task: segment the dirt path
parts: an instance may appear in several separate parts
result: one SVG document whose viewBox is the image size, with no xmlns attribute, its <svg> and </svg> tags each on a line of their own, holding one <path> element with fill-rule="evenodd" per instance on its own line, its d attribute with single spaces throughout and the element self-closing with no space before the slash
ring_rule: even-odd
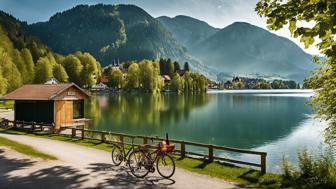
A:
<svg viewBox="0 0 336 189">
<path fill-rule="evenodd" d="M 4 134 L 0 133 L 1 136 L 29 145 L 43 152 L 56 156 L 59 159 L 55 161 L 45 161 L 25 156 L 17 153 L 12 150 L 0 147 L 0 188 L 32 188 L 36 189 L 41 188 L 46 188 L 50 189 L 55 188 L 144 188 L 178 188 L 189 189 L 206 188 L 210 189 L 221 188 L 242 188 L 240 184 L 231 183 L 186 171 L 181 169 L 177 169 L 175 175 L 170 179 L 163 179 L 157 174 L 151 174 L 145 179 L 138 179 L 132 176 L 124 166 L 115 167 L 111 164 L 110 155 L 108 152 L 65 142 L 46 139 L 20 135 Z"/>
</svg>

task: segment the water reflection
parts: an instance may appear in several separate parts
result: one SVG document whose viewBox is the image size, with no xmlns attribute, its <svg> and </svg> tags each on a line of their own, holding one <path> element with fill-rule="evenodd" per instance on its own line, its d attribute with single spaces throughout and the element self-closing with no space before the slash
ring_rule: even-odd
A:
<svg viewBox="0 0 336 189">
<path fill-rule="evenodd" d="M 305 104 L 309 99 L 309 95 L 305 94 L 288 94 L 250 94 L 210 93 L 212 94 L 194 95 L 179 95 L 173 94 L 147 95 L 99 95 L 93 96 L 86 102 L 85 111 L 87 116 L 93 120 L 89 127 L 91 129 L 142 135 L 161 136 L 168 132 L 172 138 L 197 142 L 251 149 L 268 152 L 268 159 L 269 165 L 279 165 L 283 155 L 285 154 L 289 157 L 291 162 L 295 162 L 298 150 L 304 147 L 316 147 L 324 140 L 321 133 L 326 123 L 321 123 L 311 118 L 312 110 Z M 223 154 L 229 156 L 239 156 L 239 159 L 243 159 L 257 162 L 260 160 L 250 156 L 241 156 L 237 154 Z M 274 172 L 280 168 L 275 166 L 267 168 Z M 193 148 L 194 151 L 202 151 L 202 149 Z"/>
<path fill-rule="evenodd" d="M 192 95 L 160 94 L 162 95 L 104 95 L 92 96 L 90 100 L 86 103 L 86 116 L 92 119 L 91 129 L 146 135 L 159 135 L 163 136 L 167 131 L 173 138 L 213 144 L 244 148 L 255 148 L 272 142 L 289 135 L 295 128 L 299 127 L 301 122 L 307 119 L 307 115 L 312 113 L 311 109 L 305 105 L 308 99 L 289 96 L 274 96 L 246 94 L 214 94 Z"/>
<path fill-rule="evenodd" d="M 135 95 L 125 94 L 121 95 L 115 94 L 117 95 L 104 95 L 92 96 L 85 106 L 86 116 L 92 119 L 94 123 L 90 127 L 91 129 L 111 131 L 122 132 L 136 134 L 151 134 L 160 133 L 161 129 L 173 126 L 182 121 L 187 121 L 190 117 L 191 110 L 204 106 L 208 103 L 208 97 L 206 94 L 200 95 L 178 95 L 174 94 L 158 95 L 145 94 L 139 95 Z"/>
</svg>

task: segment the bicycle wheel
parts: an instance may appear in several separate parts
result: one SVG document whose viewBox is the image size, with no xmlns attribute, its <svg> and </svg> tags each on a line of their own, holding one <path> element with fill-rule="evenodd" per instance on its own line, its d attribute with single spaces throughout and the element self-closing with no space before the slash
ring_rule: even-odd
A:
<svg viewBox="0 0 336 189">
<path fill-rule="evenodd" d="M 146 156 L 144 152 L 140 151 L 134 151 L 129 155 L 128 164 L 132 174 L 137 177 L 139 178 L 143 178 L 144 177 L 149 173 L 149 168 L 147 167 L 151 166 L 150 159 Z"/>
<path fill-rule="evenodd" d="M 124 155 L 120 146 L 114 146 L 113 150 L 112 151 L 111 156 L 113 164 L 117 166 L 121 164 L 124 159 Z"/>
<path fill-rule="evenodd" d="M 165 178 L 169 178 L 174 175 L 175 169 L 175 163 L 172 157 L 167 154 L 161 155 L 163 156 L 158 157 L 156 164 L 157 170 L 160 175 Z"/>
</svg>

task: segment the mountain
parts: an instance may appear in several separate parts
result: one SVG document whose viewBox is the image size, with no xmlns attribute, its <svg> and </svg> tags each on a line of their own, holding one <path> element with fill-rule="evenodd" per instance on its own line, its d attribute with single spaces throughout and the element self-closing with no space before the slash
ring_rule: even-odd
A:
<svg viewBox="0 0 336 189">
<path fill-rule="evenodd" d="M 182 15 L 178 15 L 177 17 L 171 18 L 166 16 L 162 16 L 157 18 L 174 36 L 175 38 L 188 48 L 189 48 L 203 40 L 211 36 L 221 29 L 219 29 L 211 26 L 205 22 L 191 17 Z"/>
<path fill-rule="evenodd" d="M 26 33 L 27 23 L 23 22 L 4 12 L 0 11 L 0 91 L 0 95 L 6 94 L 25 84 L 37 83 L 36 84 L 44 83 L 52 77 L 56 78 L 60 82 L 66 82 L 70 81 L 82 86 L 85 85 L 90 86 L 96 83 L 101 74 L 100 66 L 96 59 L 88 53 L 77 52 L 66 56 L 53 52 L 48 46 L 44 44 L 38 39 L 33 37 Z"/>
<path fill-rule="evenodd" d="M 287 38 L 281 37 L 276 35 L 256 26 L 242 22 L 236 22 L 222 29 L 213 35 L 195 45 L 190 50 L 192 55 L 200 59 L 202 62 L 210 67 L 216 68 L 219 72 L 239 74 L 277 74 L 286 78 L 301 81 L 305 78 L 314 67 L 310 55 L 306 53 L 298 46 Z"/>
<path fill-rule="evenodd" d="M 186 16 L 178 16 L 171 18 L 163 16 L 156 19 L 139 7 L 132 5 L 80 5 L 68 10 L 56 14 L 47 21 L 29 25 L 25 25 L 25 31 L 31 35 L 35 36 L 50 47 L 53 51 L 64 54 L 72 53 L 79 50 L 89 52 L 105 66 L 118 60 L 123 61 L 160 58 L 170 58 L 182 64 L 187 61 L 193 71 L 201 72 L 211 79 L 216 79 L 216 75 L 222 72 L 226 75 L 245 75 L 254 74 L 270 76 L 274 75 L 298 81 L 302 81 L 315 66 L 311 63 L 311 55 L 306 53 L 294 43 L 286 38 L 280 37 L 265 30 L 247 23 L 239 22 L 234 23 L 222 29 L 214 28 L 205 22 Z"/>
<path fill-rule="evenodd" d="M 100 4 L 92 6 L 84 5 L 80 5 L 66 11 L 54 15 L 46 22 L 42 22 L 30 25 L 27 29 L 29 33 L 39 38 L 48 45 L 55 51 L 65 54 L 80 50 L 89 52 L 95 56 L 104 65 L 110 64 L 114 59 L 122 61 L 131 60 L 140 60 L 145 58 L 150 59 L 160 57 L 168 57 L 172 59 L 178 59 L 185 56 L 186 51 L 178 41 L 176 41 L 172 34 L 155 19 L 142 9 L 133 5 L 105 5 Z"/>
</svg>

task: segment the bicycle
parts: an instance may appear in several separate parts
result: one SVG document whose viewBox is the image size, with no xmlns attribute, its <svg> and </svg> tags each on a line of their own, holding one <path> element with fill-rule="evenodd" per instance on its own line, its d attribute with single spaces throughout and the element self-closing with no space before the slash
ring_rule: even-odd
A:
<svg viewBox="0 0 336 189">
<path fill-rule="evenodd" d="M 166 178 L 170 178 L 174 174 L 175 170 L 175 163 L 173 159 L 169 154 L 175 149 L 175 145 L 169 145 L 168 134 L 166 134 L 166 140 L 159 143 L 159 144 L 153 152 L 148 148 L 152 147 L 150 145 L 146 145 L 132 152 L 129 156 L 128 161 L 128 165 L 133 175 L 139 178 L 142 178 L 148 175 L 149 172 L 155 172 L 154 164 L 156 163 L 156 168 L 158 172 L 162 177 Z M 153 159 L 153 154 L 155 156 Z M 153 141 L 153 138 L 150 139 Z"/>
<path fill-rule="evenodd" d="M 133 151 L 135 147 L 134 142 L 134 138 L 136 137 L 132 137 L 132 144 L 130 149 L 129 149 L 126 154 L 126 151 L 123 143 L 118 145 L 114 145 L 114 149 L 113 147 L 111 154 L 112 161 L 114 165 L 119 166 L 123 161 L 127 161 L 127 156 Z"/>
</svg>

